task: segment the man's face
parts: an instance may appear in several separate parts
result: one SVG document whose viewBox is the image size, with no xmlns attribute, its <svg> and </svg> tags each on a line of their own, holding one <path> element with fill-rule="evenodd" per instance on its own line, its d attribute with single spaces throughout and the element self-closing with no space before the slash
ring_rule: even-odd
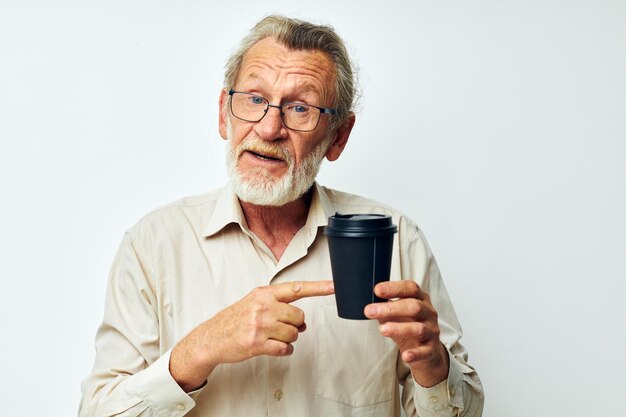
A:
<svg viewBox="0 0 626 417">
<path fill-rule="evenodd" d="M 231 116 L 226 92 L 222 92 L 221 100 L 220 133 L 231 141 L 228 155 L 229 171 L 239 198 L 260 205 L 281 205 L 296 199 L 310 187 L 315 178 L 322 160 L 336 135 L 329 131 L 329 115 L 321 115 L 319 123 L 313 132 L 301 132 L 287 129 L 282 122 L 279 109 L 271 107 L 260 122 L 247 122 Z M 299 102 L 322 107 L 332 107 L 335 75 L 333 62 L 323 53 L 316 51 L 291 51 L 269 38 L 255 44 L 246 55 L 234 87 L 238 91 L 247 92 L 264 97 L 272 104 L 279 105 L 288 102 Z"/>
</svg>

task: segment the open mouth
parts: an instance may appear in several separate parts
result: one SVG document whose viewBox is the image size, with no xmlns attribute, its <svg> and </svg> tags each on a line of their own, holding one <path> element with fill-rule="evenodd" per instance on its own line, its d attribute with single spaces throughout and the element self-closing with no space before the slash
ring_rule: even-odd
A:
<svg viewBox="0 0 626 417">
<path fill-rule="evenodd" d="M 258 158 L 263 160 L 272 161 L 283 162 L 283 159 L 278 158 L 277 156 L 266 154 L 260 153 L 249 149 L 246 151 L 250 153 L 254 156 Z"/>
</svg>

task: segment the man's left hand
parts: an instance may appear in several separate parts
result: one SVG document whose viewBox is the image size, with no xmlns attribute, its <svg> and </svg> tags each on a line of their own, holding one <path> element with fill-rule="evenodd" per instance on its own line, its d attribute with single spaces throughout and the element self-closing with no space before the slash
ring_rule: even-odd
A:
<svg viewBox="0 0 626 417">
<path fill-rule="evenodd" d="M 364 310 L 366 317 L 379 321 L 381 334 L 392 339 L 398 345 L 402 359 L 411 368 L 412 374 L 418 384 L 424 387 L 431 387 L 447 379 L 449 364 L 448 352 L 439 339 L 440 330 L 438 324 L 438 315 L 430 300 L 430 296 L 413 281 L 403 280 L 401 281 L 391 281 L 379 283 L 375 288 L 375 295 L 392 301 L 386 302 L 369 304 Z"/>
</svg>

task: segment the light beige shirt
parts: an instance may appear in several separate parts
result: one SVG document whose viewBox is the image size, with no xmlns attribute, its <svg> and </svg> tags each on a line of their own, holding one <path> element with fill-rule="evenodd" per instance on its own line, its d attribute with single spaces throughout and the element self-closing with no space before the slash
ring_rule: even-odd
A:
<svg viewBox="0 0 626 417">
<path fill-rule="evenodd" d="M 187 198 L 152 212 L 126 233 L 110 272 L 103 322 L 96 335 L 96 358 L 92 373 L 83 382 L 79 416 L 203 416 L 208 417 L 399 416 L 401 405 L 408 416 L 480 416 L 483 402 L 482 386 L 474 369 L 468 365 L 466 351 L 459 342 L 461 330 L 435 261 L 421 231 L 410 219 L 387 207 L 370 200 L 315 185 L 311 206 L 305 226 L 293 238 L 280 260 L 276 259 L 266 245 L 249 230 L 237 199 L 229 186 L 201 196 Z M 394 239 L 391 280 L 412 279 L 428 292 L 439 315 L 442 342 L 450 351 L 450 370 L 447 380 L 431 388 L 422 388 L 412 379 L 409 368 L 400 359 L 396 345 L 378 332 L 378 322 L 345 320 L 338 317 L 333 296 L 306 298 L 293 303 L 305 312 L 307 329 L 294 344 L 294 353 L 288 357 L 256 357 L 240 363 L 218 365 L 200 390 L 187 394 L 175 382 L 168 370 L 171 347 L 195 327 L 245 295 L 255 287 L 299 280 L 332 279 L 326 236 L 322 233 L 327 219 L 337 211 L 343 213 L 379 213 L 391 215 L 399 230 Z"/>
</svg>

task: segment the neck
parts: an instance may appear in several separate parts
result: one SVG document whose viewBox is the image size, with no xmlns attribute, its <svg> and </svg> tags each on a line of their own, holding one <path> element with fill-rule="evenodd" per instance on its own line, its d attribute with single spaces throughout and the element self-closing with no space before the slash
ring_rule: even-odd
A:
<svg viewBox="0 0 626 417">
<path fill-rule="evenodd" d="M 278 261 L 290 242 L 297 232 L 305 225 L 311 203 L 312 195 L 312 188 L 301 197 L 293 201 L 282 206 L 260 206 L 239 200 L 245 218 L 249 228 L 255 235 L 265 243 L 275 256 Z"/>
</svg>

